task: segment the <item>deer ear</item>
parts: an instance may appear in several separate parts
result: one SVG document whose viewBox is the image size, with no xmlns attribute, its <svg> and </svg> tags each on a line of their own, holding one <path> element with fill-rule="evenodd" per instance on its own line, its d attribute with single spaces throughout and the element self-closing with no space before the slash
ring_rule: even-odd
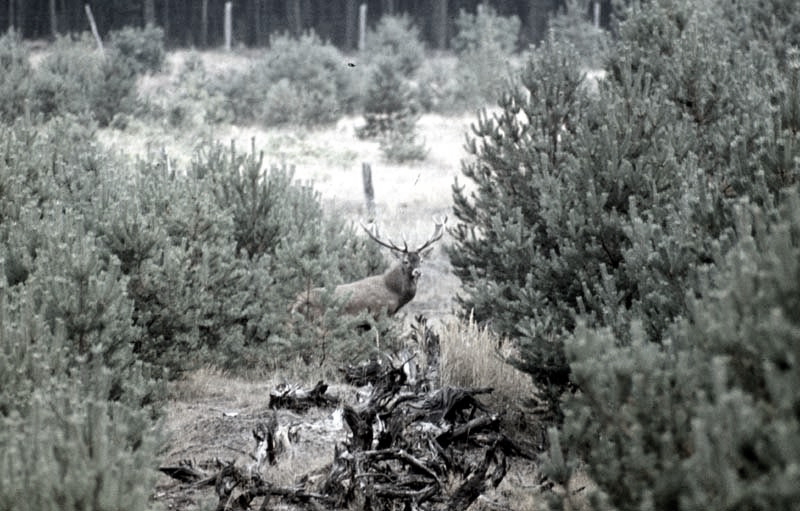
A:
<svg viewBox="0 0 800 511">
<path fill-rule="evenodd" d="M 434 248 L 435 247 L 430 247 L 421 252 L 419 254 L 421 258 L 427 258 L 432 252 Z"/>
<path fill-rule="evenodd" d="M 391 250 L 391 254 L 398 260 L 402 261 L 404 259 L 405 253 L 401 251 Z"/>
</svg>

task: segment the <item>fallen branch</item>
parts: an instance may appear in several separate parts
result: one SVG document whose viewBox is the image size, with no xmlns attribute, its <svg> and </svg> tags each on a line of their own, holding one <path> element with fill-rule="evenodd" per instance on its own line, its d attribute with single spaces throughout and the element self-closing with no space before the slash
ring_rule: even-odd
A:
<svg viewBox="0 0 800 511">
<path fill-rule="evenodd" d="M 283 384 L 275 388 L 270 394 L 269 408 L 274 409 L 289 409 L 298 412 L 303 412 L 313 407 L 326 408 L 336 407 L 340 403 L 338 398 L 326 395 L 328 386 L 323 381 L 319 381 L 311 390 L 307 390 L 294 386 Z"/>
</svg>

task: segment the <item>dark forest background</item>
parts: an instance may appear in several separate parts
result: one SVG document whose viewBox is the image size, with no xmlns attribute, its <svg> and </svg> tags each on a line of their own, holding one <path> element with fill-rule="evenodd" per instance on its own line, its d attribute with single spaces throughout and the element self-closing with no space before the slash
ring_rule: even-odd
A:
<svg viewBox="0 0 800 511">
<path fill-rule="evenodd" d="M 475 12 L 479 0 L 373 0 L 364 2 L 357 0 L 240 0 L 233 2 L 234 43 L 249 46 L 266 46 L 272 33 L 289 33 L 295 35 L 312 29 L 323 38 L 343 49 L 355 49 L 357 44 L 359 5 L 366 3 L 368 23 L 372 26 L 385 14 L 407 14 L 420 29 L 422 38 L 433 48 L 445 49 L 456 18 L 461 10 Z M 81 0 L 1 0 L 0 5 L 0 28 L 15 28 L 25 39 L 48 39 L 60 34 L 86 31 L 90 28 L 84 5 L 89 4 L 101 34 L 127 26 L 143 26 L 149 22 L 159 26 L 165 31 L 165 42 L 170 46 L 188 46 L 205 47 L 222 45 L 225 0 L 108 0 L 88 2 Z M 522 22 L 521 44 L 539 43 L 545 34 L 548 17 L 564 6 L 564 0 L 495 0 L 482 2 L 493 7 L 501 15 L 516 15 Z M 611 10 L 611 0 L 600 0 L 600 24 L 607 27 Z"/>
</svg>

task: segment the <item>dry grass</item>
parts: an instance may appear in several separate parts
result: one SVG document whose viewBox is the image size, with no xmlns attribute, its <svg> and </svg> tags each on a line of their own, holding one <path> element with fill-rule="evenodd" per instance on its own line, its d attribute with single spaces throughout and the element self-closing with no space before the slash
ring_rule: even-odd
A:
<svg viewBox="0 0 800 511">
<path fill-rule="evenodd" d="M 471 317 L 466 321 L 452 319 L 443 324 L 440 335 L 441 349 L 441 376 L 443 384 L 467 387 L 475 387 L 488 386 L 494 389 L 491 399 L 496 409 L 499 402 L 503 407 L 512 406 L 519 401 L 521 397 L 532 395 L 537 391 L 529 376 L 504 361 L 515 354 L 513 347 L 488 329 L 479 326 Z"/>
</svg>

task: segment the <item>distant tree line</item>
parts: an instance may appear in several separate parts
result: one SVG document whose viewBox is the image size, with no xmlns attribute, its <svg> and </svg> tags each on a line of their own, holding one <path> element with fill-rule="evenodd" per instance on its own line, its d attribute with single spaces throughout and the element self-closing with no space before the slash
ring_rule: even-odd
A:
<svg viewBox="0 0 800 511">
<path fill-rule="evenodd" d="M 234 42 L 250 46 L 266 46 L 272 33 L 298 34 L 312 29 L 323 38 L 344 49 L 353 49 L 357 47 L 359 5 L 366 4 L 370 25 L 386 14 L 408 14 L 420 28 L 422 37 L 433 48 L 445 48 L 453 28 L 453 21 L 462 9 L 474 13 L 480 0 L 237 0 L 233 4 Z M 0 0 L 0 27 L 4 29 L 14 27 L 25 39 L 48 39 L 57 35 L 84 31 L 89 29 L 84 5 L 89 3 L 101 34 L 127 26 L 143 26 L 149 22 L 163 28 L 167 45 L 205 47 L 222 45 L 225 0 Z M 491 5 L 500 15 L 517 15 L 522 23 L 522 43 L 538 43 L 545 33 L 548 17 L 564 5 L 565 0 L 492 0 L 484 3 Z M 601 25 L 608 25 L 612 0 L 599 0 L 601 7 Z M 592 0 L 587 0 L 587 9 L 591 9 Z"/>
</svg>

